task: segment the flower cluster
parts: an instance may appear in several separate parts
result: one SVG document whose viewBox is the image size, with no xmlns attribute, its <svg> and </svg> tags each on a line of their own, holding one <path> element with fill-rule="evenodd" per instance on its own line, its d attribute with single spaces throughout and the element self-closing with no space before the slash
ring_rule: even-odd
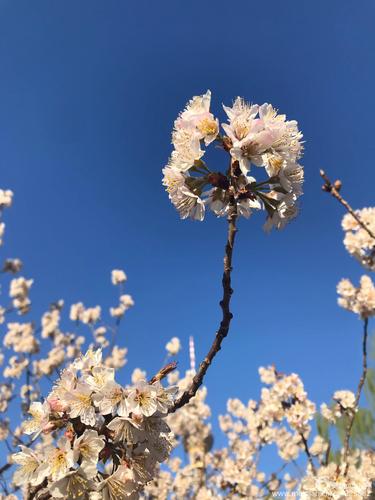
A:
<svg viewBox="0 0 375 500">
<path fill-rule="evenodd" d="M 341 307 L 360 315 L 361 318 L 368 318 L 375 315 L 375 288 L 370 276 L 363 275 L 360 280 L 360 285 L 357 289 L 348 279 L 344 279 L 339 282 L 337 286 L 337 291 L 340 297 L 338 299 L 338 303 Z"/>
<path fill-rule="evenodd" d="M 343 218 L 342 223 L 342 227 L 345 232 L 344 244 L 348 252 L 352 255 L 365 267 L 371 270 L 375 271 L 375 240 L 358 222 L 349 212 Z M 375 207 L 365 208 L 356 211 L 356 214 L 362 223 L 369 229 L 370 233 L 375 234 Z"/>
<path fill-rule="evenodd" d="M 281 374 L 272 366 L 259 368 L 260 380 L 267 386 L 262 389 L 260 401 L 249 400 L 246 404 L 237 399 L 230 399 L 227 404 L 228 414 L 219 417 L 220 426 L 227 438 L 229 446 L 219 449 L 213 449 L 213 435 L 209 420 L 210 409 L 206 402 L 207 390 L 204 386 L 191 401 L 179 411 L 168 416 L 168 423 L 175 435 L 175 445 L 183 444 L 187 460 L 178 455 L 167 460 L 168 469 L 161 468 L 158 475 L 145 489 L 141 497 L 147 499 L 157 498 L 161 500 L 194 499 L 208 500 L 222 498 L 234 499 L 245 498 L 251 500 L 281 496 L 290 500 L 299 496 L 307 500 L 314 498 L 342 500 L 344 498 L 363 499 L 371 488 L 371 483 L 375 478 L 375 454 L 367 451 L 354 451 L 350 454 L 347 475 L 344 466 L 339 467 L 334 462 L 327 464 L 327 455 L 332 444 L 320 435 L 310 436 L 312 429 L 311 424 L 315 416 L 315 405 L 308 399 L 301 380 L 296 374 Z M 268 473 L 260 466 L 259 459 L 265 447 L 269 447 L 268 456 L 274 446 L 281 460 L 279 472 Z M 354 395 L 349 391 L 336 391 L 332 397 L 338 408 L 331 410 L 341 414 L 354 410 Z M 189 370 L 181 380 L 177 371 L 169 375 L 169 382 L 177 383 L 181 392 L 187 387 L 194 373 Z M 302 466 L 296 471 L 296 463 L 303 464 L 302 458 L 307 452 L 310 459 L 305 461 L 306 473 L 301 477 Z"/>
<path fill-rule="evenodd" d="M 311 472 L 302 480 L 300 498 L 303 500 L 310 500 L 313 498 L 317 498 L 321 500 L 341 500 L 345 499 L 356 500 L 362 500 L 369 497 L 371 490 L 371 484 L 375 477 L 375 458 L 374 454 L 364 451 L 355 453 L 350 461 L 350 465 L 346 474 L 343 467 L 333 462 L 318 469 L 316 475 Z"/>
<path fill-rule="evenodd" d="M 31 417 L 23 424 L 23 432 L 35 438 L 41 434 L 54 433 L 56 444 L 49 445 L 38 451 L 21 445 L 21 451 L 13 455 L 12 461 L 20 466 L 15 473 L 13 480 L 18 487 L 24 484 L 46 488 L 55 498 L 78 498 L 81 491 L 98 493 L 95 498 L 117 499 L 129 498 L 143 487 L 153 476 L 156 465 L 166 460 L 171 450 L 170 431 L 165 419 L 168 409 L 172 405 L 175 391 L 173 387 L 165 389 L 160 382 L 147 383 L 144 379 L 132 386 L 123 387 L 115 381 L 115 370 L 106 366 L 102 361 L 102 350 L 90 350 L 65 369 L 44 402 L 32 402 L 29 411 Z"/>
<path fill-rule="evenodd" d="M 272 227 L 281 228 L 298 214 L 297 199 L 302 193 L 303 170 L 298 161 L 302 153 L 302 136 L 296 121 L 287 121 L 285 115 L 279 115 L 271 104 L 255 105 L 248 104 L 238 97 L 232 107 L 223 106 L 229 122 L 221 125 L 226 135 L 219 134 L 219 122 L 210 111 L 211 92 L 207 91 L 204 95 L 194 97 L 175 121 L 172 139 L 174 149 L 168 164 L 163 170 L 163 182 L 171 200 L 183 219 L 189 217 L 199 220 L 203 220 L 207 206 L 218 216 L 226 216 L 233 208 L 239 216 L 249 217 L 253 210 L 266 209 L 268 216 L 265 228 L 269 231 Z M 211 171 L 202 159 L 205 152 L 202 148 L 202 144 L 209 145 L 214 140 L 230 155 L 230 165 L 227 172 Z M 268 177 L 259 183 L 250 173 L 251 165 L 261 167 Z"/>
</svg>

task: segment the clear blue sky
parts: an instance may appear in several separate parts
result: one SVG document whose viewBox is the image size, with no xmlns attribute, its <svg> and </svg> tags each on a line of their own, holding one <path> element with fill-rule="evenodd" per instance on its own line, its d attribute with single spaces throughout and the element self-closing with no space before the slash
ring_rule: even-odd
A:
<svg viewBox="0 0 375 500">
<path fill-rule="evenodd" d="M 188 356 L 187 341 L 190 334 L 195 336 L 198 359 L 206 352 L 218 325 L 221 271 L 226 222 L 210 216 L 203 223 L 180 221 L 161 185 L 161 170 L 170 152 L 170 132 L 174 118 L 191 96 L 212 89 L 214 110 L 222 117 L 221 102 L 229 103 L 238 94 L 256 103 L 269 102 L 299 122 L 307 143 L 304 159 L 306 181 L 300 218 L 282 232 L 266 235 L 262 231 L 263 216 L 241 222 L 234 258 L 233 327 L 206 380 L 214 413 L 224 412 L 226 399 L 232 395 L 245 399 L 259 397 L 258 366 L 273 363 L 281 370 L 299 372 L 313 401 L 328 400 L 335 389 L 354 388 L 359 377 L 361 324 L 353 315 L 336 307 L 336 283 L 344 276 L 357 281 L 362 270 L 348 255 L 342 245 L 341 208 L 320 190 L 319 168 L 325 167 L 332 177 L 341 177 L 345 193 L 355 208 L 374 204 L 374 143 L 375 89 L 374 33 L 375 5 L 373 1 L 266 1 L 208 2 L 91 0 L 33 1 L 0 0 L 0 156 L 1 186 L 15 191 L 15 205 L 6 215 L 7 231 L 3 256 L 18 256 L 25 262 L 24 275 L 36 279 L 32 294 L 35 314 L 43 312 L 51 300 L 64 298 L 67 304 L 81 300 L 87 305 L 113 306 L 117 298 L 108 278 L 112 268 L 124 268 L 129 276 L 127 291 L 133 295 L 137 306 L 127 315 L 121 335 L 129 349 L 128 371 L 138 365 L 152 372 L 161 367 L 165 344 L 172 336 L 179 336 L 185 347 L 181 359 L 182 368 Z"/>
</svg>

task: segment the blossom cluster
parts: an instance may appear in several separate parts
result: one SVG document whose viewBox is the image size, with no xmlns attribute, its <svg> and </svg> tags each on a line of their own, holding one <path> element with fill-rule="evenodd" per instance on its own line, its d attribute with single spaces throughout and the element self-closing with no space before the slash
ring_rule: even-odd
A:
<svg viewBox="0 0 375 500">
<path fill-rule="evenodd" d="M 23 425 L 23 432 L 34 439 L 41 434 L 55 433 L 56 444 L 45 446 L 42 451 L 21 446 L 21 451 L 12 456 L 12 461 L 19 465 L 12 479 L 17 487 L 26 484 L 33 486 L 41 485 L 49 491 L 53 498 L 78 498 L 82 491 L 96 493 L 93 498 L 119 499 L 129 498 L 143 487 L 152 477 L 157 463 L 165 461 L 171 452 L 170 430 L 164 419 L 172 403 L 175 391 L 173 387 L 165 389 L 159 381 L 148 383 L 144 380 L 124 388 L 115 381 L 115 370 L 106 366 L 102 361 L 102 350 L 90 350 L 65 369 L 44 402 L 33 402 L 27 412 L 32 416 Z"/>
<path fill-rule="evenodd" d="M 135 371 L 128 386 L 121 386 L 115 379 L 115 372 L 126 364 L 127 349 L 116 344 L 116 338 L 123 314 L 135 304 L 132 297 L 124 292 L 124 285 L 127 279 L 125 272 L 120 269 L 113 269 L 110 280 L 119 290 L 119 305 L 108 309 L 108 313 L 115 321 L 114 325 L 107 324 L 104 319 L 105 314 L 100 306 L 86 307 L 81 301 L 71 305 L 69 317 L 74 324 L 74 332 L 62 329 L 64 300 L 54 301 L 41 317 L 39 326 L 35 321 L 19 320 L 31 312 L 30 290 L 34 280 L 14 275 L 22 271 L 21 259 L 6 259 L 2 267 L 3 277 L 9 289 L 10 304 L 0 307 L 0 322 L 5 328 L 3 339 L 4 352 L 0 351 L 0 365 L 6 362 L 0 382 L 0 442 L 6 443 L 8 450 L 14 450 L 7 458 L 5 465 L 0 466 L 0 486 L 6 481 L 4 492 L 21 492 L 25 498 L 110 499 L 138 498 L 138 491 L 153 478 L 158 464 L 168 458 L 172 445 L 172 437 L 165 417 L 174 400 L 175 389 L 162 387 L 162 374 L 147 382 L 143 370 Z M 18 402 L 23 414 L 31 417 L 15 425 L 6 415 L 14 411 Z M 11 205 L 13 193 L 0 190 L 0 212 Z M 50 382 L 56 373 L 60 374 L 50 393 L 43 398 L 47 377 Z M 9 500 L 18 498 L 12 493 L 0 497 Z M 82 348 L 89 341 L 87 353 L 82 355 Z"/>
<path fill-rule="evenodd" d="M 168 423 L 175 437 L 175 444 L 182 444 L 187 457 L 186 461 L 179 455 L 173 456 L 167 461 L 168 469 L 160 468 L 157 477 L 146 486 L 141 498 L 166 500 L 189 499 L 212 500 L 221 498 L 254 500 L 281 496 L 290 500 L 297 496 L 307 500 L 313 498 L 341 500 L 345 498 L 360 500 L 370 493 L 372 482 L 375 478 L 375 453 L 368 451 L 353 450 L 350 454 L 347 474 L 344 463 L 338 467 L 336 463 L 327 461 L 332 443 L 319 434 L 313 436 L 312 431 L 316 412 L 315 406 L 308 398 L 301 379 L 295 374 L 282 374 L 272 366 L 259 368 L 260 378 L 264 385 L 259 401 L 249 400 L 246 404 L 238 399 L 228 399 L 227 407 L 228 413 L 219 417 L 220 427 L 227 437 L 228 445 L 220 449 L 213 449 L 213 433 L 209 419 L 211 412 L 206 400 L 207 390 L 204 386 L 191 401 L 178 412 L 168 416 Z M 354 395 L 349 391 L 336 391 L 333 395 L 333 403 L 328 411 L 328 405 L 322 405 L 321 413 L 341 416 L 354 410 Z M 259 462 L 259 458 L 267 447 L 276 448 L 281 466 L 273 468 L 279 472 L 265 472 Z M 177 371 L 169 375 L 169 382 L 177 383 L 180 391 L 187 387 L 194 373 L 189 371 L 180 379 Z M 306 460 L 305 473 L 301 475 L 303 459 L 307 449 L 312 462 Z"/>
<path fill-rule="evenodd" d="M 363 224 L 367 227 L 370 232 L 366 231 L 350 213 L 345 214 L 342 220 L 342 227 L 345 232 L 344 244 L 348 252 L 353 256 L 365 267 L 370 270 L 375 271 L 375 238 L 371 236 L 371 234 L 375 235 L 375 207 L 365 208 L 356 211 L 357 216 Z"/>
<path fill-rule="evenodd" d="M 338 303 L 341 307 L 360 315 L 361 318 L 368 318 L 375 315 L 375 288 L 370 276 L 363 275 L 360 280 L 360 284 L 358 288 L 353 285 L 349 279 L 342 279 L 337 286 L 337 291 L 339 295 Z"/>
<path fill-rule="evenodd" d="M 301 195 L 304 176 L 303 169 L 298 161 L 302 154 L 302 135 L 295 120 L 288 121 L 285 115 L 279 115 L 272 105 L 266 103 L 262 105 L 249 104 L 239 97 L 234 102 L 232 107 L 223 106 L 229 122 L 221 124 L 226 135 L 221 135 L 219 120 L 210 112 L 211 94 L 208 90 L 205 95 L 192 97 L 184 110 L 175 121 L 172 136 L 173 151 L 168 164 L 163 170 L 163 182 L 171 200 L 183 219 L 189 217 L 202 221 L 207 207 L 220 217 L 228 215 L 233 207 L 238 215 L 249 217 L 253 210 L 265 209 L 268 215 L 265 229 L 281 228 L 298 214 L 297 198 Z M 205 153 L 202 145 L 208 146 L 214 141 L 230 154 L 230 167 L 226 172 L 212 171 L 202 159 Z M 259 182 L 250 174 L 251 164 L 261 168 L 268 178 Z"/>
</svg>

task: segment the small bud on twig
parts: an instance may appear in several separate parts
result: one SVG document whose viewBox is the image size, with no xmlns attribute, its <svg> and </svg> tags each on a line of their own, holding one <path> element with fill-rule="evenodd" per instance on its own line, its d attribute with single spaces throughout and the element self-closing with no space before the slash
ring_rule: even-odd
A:
<svg viewBox="0 0 375 500">
<path fill-rule="evenodd" d="M 177 365 L 177 362 L 171 362 L 159 370 L 159 372 L 150 379 L 149 384 L 153 384 L 158 381 L 162 380 L 164 378 L 171 372 L 176 369 Z"/>
</svg>

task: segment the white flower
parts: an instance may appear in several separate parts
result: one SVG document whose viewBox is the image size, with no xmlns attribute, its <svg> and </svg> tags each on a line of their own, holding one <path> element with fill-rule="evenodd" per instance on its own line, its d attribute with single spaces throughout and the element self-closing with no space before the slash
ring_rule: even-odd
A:
<svg viewBox="0 0 375 500">
<path fill-rule="evenodd" d="M 49 491 L 53 498 L 63 498 L 67 500 L 86 500 L 88 497 L 88 492 L 94 491 L 96 486 L 94 482 L 87 477 L 81 468 L 75 471 L 69 472 L 62 478 L 52 483 L 49 487 Z"/>
<path fill-rule="evenodd" d="M 21 486 L 25 484 L 29 484 L 32 486 L 38 485 L 43 481 L 47 474 L 47 470 L 48 466 L 40 460 L 33 450 L 21 445 L 21 451 L 12 455 L 12 462 L 17 464 L 21 467 L 16 470 L 13 476 L 13 481 L 16 486 Z"/>
<path fill-rule="evenodd" d="M 260 377 L 261 381 L 266 384 L 269 385 L 275 383 L 277 379 L 276 376 L 276 372 L 274 367 L 272 366 L 268 366 L 267 368 L 261 367 L 258 370 Z"/>
<path fill-rule="evenodd" d="M 58 447 L 51 449 L 48 453 L 46 457 L 46 462 L 48 466 L 48 473 L 51 477 L 52 481 L 56 481 L 64 477 L 69 470 L 74 464 L 73 451 L 71 447 L 70 441 L 66 438 L 62 436 L 57 443 Z"/>
<path fill-rule="evenodd" d="M 8 208 L 12 205 L 13 193 L 11 190 L 6 190 L 0 189 L 0 210 L 4 208 Z"/>
<path fill-rule="evenodd" d="M 95 404 L 99 410 L 102 415 L 106 415 L 110 414 L 115 415 L 116 413 L 120 416 L 128 416 L 128 409 L 127 405 L 126 394 L 123 388 L 113 380 L 107 382 L 105 386 L 103 386 L 101 390 L 93 395 L 93 399 Z"/>
<path fill-rule="evenodd" d="M 95 409 L 93 405 L 92 394 L 92 388 L 85 382 L 79 381 L 76 386 L 71 392 L 66 394 L 65 399 L 68 404 L 70 408 L 69 413 L 70 417 L 73 418 L 80 417 L 81 422 L 84 424 L 94 426 L 96 421 L 95 413 Z"/>
<path fill-rule="evenodd" d="M 111 316 L 117 318 L 121 318 L 124 314 L 130 307 L 134 306 L 134 302 L 131 296 L 127 294 L 124 294 L 120 296 L 120 302 L 118 306 L 116 307 L 112 307 L 110 308 L 110 312 Z"/>
<path fill-rule="evenodd" d="M 199 139 L 203 139 L 206 145 L 210 144 L 217 136 L 219 129 L 219 123 L 210 112 L 211 93 L 209 89 L 204 95 L 194 97 L 190 100 L 185 109 L 180 115 L 178 119 L 175 122 L 175 129 L 177 132 L 181 130 L 192 129 L 195 131 Z"/>
<path fill-rule="evenodd" d="M 63 370 L 58 381 L 55 384 L 52 394 L 62 400 L 66 398 L 67 394 L 70 394 L 74 389 L 76 385 L 77 381 L 76 371 L 71 364 L 67 369 Z"/>
<path fill-rule="evenodd" d="M 77 462 L 81 457 L 81 468 L 85 471 L 87 478 L 92 478 L 96 473 L 96 466 L 98 459 L 99 452 L 104 448 L 105 443 L 104 439 L 99 436 L 96 430 L 86 429 L 82 435 L 74 441 L 73 450 L 74 461 Z"/>
<path fill-rule="evenodd" d="M 115 377 L 115 372 L 113 368 L 104 366 L 96 366 L 91 369 L 91 371 L 85 378 L 85 382 L 91 387 L 93 391 L 99 391 L 103 389 L 109 382 L 113 382 Z"/>
<path fill-rule="evenodd" d="M 181 348 L 181 344 L 179 339 L 178 337 L 174 337 L 165 345 L 166 349 L 170 355 L 177 355 Z"/>
<path fill-rule="evenodd" d="M 264 230 L 268 232 L 274 227 L 277 229 L 283 229 L 288 222 L 295 218 L 298 214 L 298 207 L 296 204 L 296 198 L 293 194 L 283 195 L 276 194 L 274 194 L 274 198 L 277 202 L 277 207 L 269 217 L 264 225 Z"/>
<path fill-rule="evenodd" d="M 371 236 L 357 221 L 351 214 L 348 213 L 344 215 L 342 222 L 342 227 L 345 232 L 344 244 L 348 252 L 353 256 L 365 267 L 371 270 L 375 271 L 375 240 Z M 368 207 L 361 210 L 356 210 L 356 215 L 372 234 L 375 234 L 375 207 Z"/>
<path fill-rule="evenodd" d="M 365 275 L 360 278 L 360 285 L 357 289 L 350 281 L 346 279 L 341 280 L 337 286 L 337 291 L 339 295 L 338 304 L 342 307 L 355 313 L 360 315 L 361 318 L 368 318 L 375 315 L 375 287 L 370 277 Z"/>
<path fill-rule="evenodd" d="M 157 392 L 156 388 L 152 385 L 148 384 L 144 381 L 140 381 L 132 388 L 130 390 L 128 397 L 128 404 L 129 410 L 137 414 L 141 414 L 148 417 L 152 415 L 156 412 L 157 408 L 157 400 L 156 402 Z"/>
<path fill-rule="evenodd" d="M 249 170 L 251 163 L 260 166 L 269 166 L 267 153 L 286 159 L 294 161 L 300 156 L 302 148 L 301 144 L 302 134 L 298 131 L 297 122 L 293 121 L 286 121 L 285 115 L 278 115 L 276 110 L 271 105 L 266 103 L 261 106 L 248 104 L 238 97 L 235 101 L 232 108 L 224 106 L 225 111 L 229 119 L 229 124 L 222 125 L 226 133 L 232 142 L 231 154 L 234 159 L 239 161 L 240 168 L 245 176 Z"/>
<path fill-rule="evenodd" d="M 232 148 L 230 152 L 234 159 L 238 160 L 242 173 L 246 176 L 250 167 L 250 163 L 260 164 L 261 160 L 260 154 L 265 150 L 255 139 L 256 138 L 259 140 L 257 136 L 263 129 L 263 125 L 257 116 L 259 107 L 258 105 L 250 105 L 246 103 L 239 97 L 237 97 L 232 107 L 223 106 L 224 109 L 229 119 L 229 124 L 221 124 L 224 130 L 232 142 Z"/>
<path fill-rule="evenodd" d="M 339 403 L 340 405 L 344 410 L 351 409 L 351 410 L 355 408 L 355 396 L 353 392 L 346 390 L 340 390 L 335 392 L 333 396 L 333 400 Z"/>
<path fill-rule="evenodd" d="M 84 311 L 84 307 L 83 303 L 79 302 L 80 303 L 73 304 L 71 305 L 70 312 L 70 319 L 73 321 L 79 321 L 81 318 L 82 314 Z"/>
<path fill-rule="evenodd" d="M 122 367 L 127 363 L 126 356 L 127 352 L 127 348 L 119 348 L 118 346 L 114 346 L 110 355 L 107 355 L 106 359 L 105 360 L 105 366 L 111 367 L 117 369 L 121 368 Z"/>
<path fill-rule="evenodd" d="M 28 411 L 32 418 L 23 423 L 23 432 L 28 435 L 33 434 L 37 435 L 48 427 L 50 411 L 49 403 L 45 402 L 44 403 L 38 402 L 33 402 L 30 407 Z"/>
<path fill-rule="evenodd" d="M 204 151 L 200 147 L 200 133 L 199 135 L 194 127 L 186 127 L 179 130 L 175 130 L 172 135 L 172 142 L 175 148 L 172 153 L 167 165 L 182 172 L 188 171 L 194 164 L 197 161 L 204 155 Z"/>
<path fill-rule="evenodd" d="M 145 433 L 142 429 L 139 423 L 134 418 L 122 417 L 115 417 L 106 427 L 113 432 L 113 437 L 114 441 L 127 442 L 125 443 L 134 444 L 145 440 Z"/>
<path fill-rule="evenodd" d="M 142 370 L 138 368 L 135 368 L 133 371 L 131 378 L 132 383 L 135 384 L 146 379 L 146 371 Z"/>
<path fill-rule="evenodd" d="M 116 269 L 111 271 L 111 280 L 113 285 L 118 285 L 124 283 L 127 279 L 127 277 L 124 271 L 122 270 Z"/>
<path fill-rule="evenodd" d="M 156 383 L 152 385 L 156 388 L 156 396 L 157 408 L 159 412 L 164 414 L 168 413 L 168 409 L 173 406 L 174 401 L 174 397 L 178 391 L 178 387 L 171 386 L 173 387 L 164 388 L 160 382 L 156 382 Z"/>
<path fill-rule="evenodd" d="M 15 352 L 32 353 L 36 353 L 39 348 L 39 344 L 37 340 L 34 335 L 34 328 L 32 323 L 26 323 L 22 324 L 18 323 L 7 323 L 8 331 L 4 338 L 3 342 L 5 347 L 12 348 Z"/>
<path fill-rule="evenodd" d="M 85 371 L 87 370 L 91 370 L 93 367 L 101 365 L 102 361 L 102 349 L 96 349 L 96 350 L 89 348 L 85 355 L 81 355 L 81 357 L 75 360 L 74 365 L 76 369 Z"/>
<path fill-rule="evenodd" d="M 130 500 L 132 493 L 136 492 L 137 486 L 134 480 L 133 475 L 130 469 L 124 466 L 120 466 L 116 471 L 116 472 L 103 481 L 100 482 L 97 486 L 98 491 L 102 492 L 102 500 Z M 139 497 L 137 495 L 134 499 Z"/>
<path fill-rule="evenodd" d="M 10 286 L 9 296 L 13 299 L 12 302 L 14 308 L 18 309 L 18 314 L 25 314 L 29 311 L 30 305 L 30 300 L 28 297 L 29 291 L 33 283 L 32 279 L 27 280 L 23 277 L 11 279 Z"/>
<path fill-rule="evenodd" d="M 80 320 L 85 324 L 93 324 L 97 322 L 100 318 L 101 312 L 101 307 L 99 306 L 94 306 L 96 307 L 88 308 L 84 309 L 80 316 Z"/>
<path fill-rule="evenodd" d="M 205 209 L 204 203 L 200 197 L 192 192 L 186 184 L 186 176 L 175 167 L 168 166 L 163 169 L 164 178 L 163 176 L 163 184 L 166 188 L 170 199 L 180 214 L 181 218 L 184 219 L 190 217 L 197 220 L 202 221 L 204 217 Z"/>
</svg>

